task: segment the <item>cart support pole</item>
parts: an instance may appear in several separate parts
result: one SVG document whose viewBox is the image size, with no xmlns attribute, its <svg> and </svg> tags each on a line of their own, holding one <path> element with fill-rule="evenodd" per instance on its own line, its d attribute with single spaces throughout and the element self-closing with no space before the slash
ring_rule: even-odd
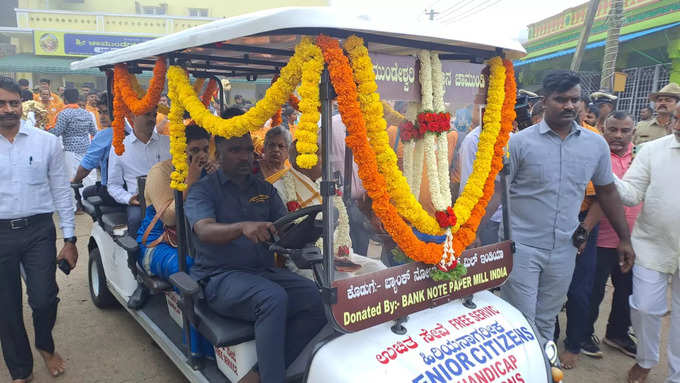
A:
<svg viewBox="0 0 680 383">
<path fill-rule="evenodd" d="M 185 221 L 185 216 L 183 208 L 183 193 L 178 190 L 174 190 L 177 236 L 178 244 L 177 248 L 179 272 L 187 272 L 186 260 L 187 250 L 187 233 Z M 195 367 L 195 364 L 191 355 L 191 341 L 190 324 L 186 313 L 188 308 L 183 308 L 182 313 L 183 327 L 185 343 L 185 355 L 189 364 Z"/>
<path fill-rule="evenodd" d="M 335 183 L 333 179 L 330 156 L 332 148 L 332 118 L 331 120 L 333 92 L 328 70 L 325 68 L 322 73 L 320 91 L 321 111 L 322 149 L 322 180 L 321 187 L 323 222 L 323 249 L 325 272 L 323 284 L 325 288 L 330 288 L 334 279 L 333 229 L 334 213 L 332 199 L 335 194 Z"/>
<path fill-rule="evenodd" d="M 504 160 L 504 166 L 501 172 L 502 205 L 503 225 L 503 240 L 512 240 L 512 233 L 510 221 L 510 208 L 509 189 L 509 185 L 507 181 L 507 177 L 509 172 L 508 165 L 508 161 L 506 157 Z"/>
</svg>

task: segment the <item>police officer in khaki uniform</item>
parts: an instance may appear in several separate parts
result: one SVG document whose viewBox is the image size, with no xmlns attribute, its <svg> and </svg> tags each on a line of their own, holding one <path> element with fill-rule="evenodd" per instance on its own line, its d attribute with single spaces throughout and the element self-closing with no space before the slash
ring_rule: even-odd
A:
<svg viewBox="0 0 680 383">
<path fill-rule="evenodd" d="M 639 152 L 641 144 L 654 140 L 667 135 L 671 133 L 670 128 L 670 123 L 674 112 L 680 98 L 680 86 L 676 83 L 669 83 L 658 92 L 650 94 L 650 100 L 654 102 L 656 117 L 649 120 L 638 122 L 633 140 L 635 146 L 636 152 Z"/>
</svg>

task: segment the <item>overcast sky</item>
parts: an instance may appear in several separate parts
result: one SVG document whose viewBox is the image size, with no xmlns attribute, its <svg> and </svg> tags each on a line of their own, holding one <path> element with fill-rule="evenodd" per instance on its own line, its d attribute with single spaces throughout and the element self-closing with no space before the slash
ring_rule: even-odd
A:
<svg viewBox="0 0 680 383">
<path fill-rule="evenodd" d="M 353 8 L 368 12 L 376 11 L 382 14 L 396 14 L 402 17 L 406 14 L 423 21 L 429 19 L 425 14 L 425 10 L 433 9 L 440 14 L 434 16 L 438 19 L 443 23 L 468 23 L 480 28 L 501 28 L 510 35 L 521 40 L 526 39 L 527 32 L 526 25 L 539 21 L 569 8 L 585 3 L 587 0 L 331 0 L 332 6 Z"/>
</svg>

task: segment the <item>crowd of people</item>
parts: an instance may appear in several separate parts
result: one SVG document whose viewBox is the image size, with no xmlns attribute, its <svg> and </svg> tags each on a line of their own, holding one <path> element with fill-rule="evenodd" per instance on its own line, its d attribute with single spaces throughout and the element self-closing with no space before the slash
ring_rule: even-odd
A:
<svg viewBox="0 0 680 383">
<path fill-rule="evenodd" d="M 499 294 L 536 325 L 540 339 L 556 341 L 560 336 L 559 311 L 565 307 L 567 320 L 561 363 L 564 368 L 576 368 L 579 354 L 602 359 L 601 343 L 594 329 L 609 278 L 615 288 L 603 343 L 637 359 L 627 379 L 641 383 L 659 360 L 661 318 L 669 312 L 666 301 L 668 283 L 672 280 L 671 335 L 668 342 L 669 382 L 680 382 L 680 284 L 679 205 L 671 201 L 671 193 L 680 187 L 677 163 L 680 158 L 680 87 L 675 82 L 650 95 L 651 103 L 639 110 L 639 117 L 616 109 L 616 96 L 603 91 L 584 95 L 574 72 L 559 71 L 547 75 L 539 95 L 529 92 L 529 128 L 518 124 L 508 143 L 509 229 L 504 229 L 500 186 L 489 204 L 472 247 L 501 241 L 508 230 L 517 245 L 513 270 Z M 105 204 L 126 210 L 128 233 L 140 243 L 139 266 L 151 276 L 166 279 L 178 271 L 176 223 L 167 117 L 156 110 L 126 120 L 125 152 L 120 156 L 111 149 L 113 136 L 107 95 L 87 89 L 60 89 L 53 93 L 48 80 L 41 80 L 37 94 L 30 91 L 27 82 L 1 78 L 0 83 L 0 154 L 12 165 L 0 170 L 0 241 L 11 245 L 0 248 L 0 304 L 7 309 L 0 317 L 0 336 L 6 363 L 15 382 L 30 380 L 33 360 L 23 322 L 20 265 L 23 269 L 36 332 L 35 344 L 53 376 L 64 372 L 64 361 L 55 350 L 52 334 L 58 304 L 54 257 L 56 234 L 51 215 L 58 211 L 65 244 L 57 258 L 73 269 L 77 261 L 74 215 L 79 210 L 69 186 L 83 184 L 82 197 L 99 196 Z M 184 206 L 196 252 L 186 260 L 191 274 L 202 286 L 207 304 L 216 312 L 255 323 L 259 367 L 248 375 L 269 382 L 282 380 L 286 368 L 326 321 L 321 300 L 310 274 L 275 259 L 264 244 L 276 233 L 272 222 L 294 210 L 320 203 L 321 163 L 309 170 L 296 166 L 295 128 L 299 114 L 293 105 L 283 105 L 280 124 L 236 138 L 213 137 L 185 115 L 188 165 Z M 367 257 L 374 238 L 386 238 L 353 163 L 352 174 L 345 174 L 345 127 L 337 110 L 332 118 L 331 168 L 338 180 L 351 184 L 351 196 L 335 199 L 339 218 L 334 232 L 336 268 L 347 276 L 386 268 L 382 262 Z M 483 123 L 477 110 L 482 110 L 487 95 L 480 91 L 471 108 L 457 112 L 448 135 L 448 157 L 454 201 L 471 174 Z M 409 104 L 385 103 L 388 136 L 401 166 L 403 151 L 398 122 L 387 113 L 406 114 Z M 427 172 L 423 172 L 418 200 L 429 213 L 435 212 L 429 193 Z M 224 119 L 241 115 L 250 105 L 240 96 L 220 114 Z M 192 352 L 203 355 L 211 353 L 211 346 L 192 328 Z M 148 293 L 141 284 L 127 305 L 136 309 L 143 306 Z M 139 177 L 145 177 L 144 191 L 138 189 Z M 167 95 L 160 102 L 168 107 Z"/>
</svg>

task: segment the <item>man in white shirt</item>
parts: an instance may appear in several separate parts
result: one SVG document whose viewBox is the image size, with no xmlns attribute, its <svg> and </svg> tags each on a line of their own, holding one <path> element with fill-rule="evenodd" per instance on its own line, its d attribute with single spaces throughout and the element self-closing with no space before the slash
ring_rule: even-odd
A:
<svg viewBox="0 0 680 383">
<path fill-rule="evenodd" d="M 116 202 L 128 206 L 127 212 L 128 218 L 128 233 L 135 238 L 143 217 L 137 193 L 137 177 L 145 176 L 154 164 L 170 159 L 168 136 L 159 135 L 155 130 L 156 116 L 156 108 L 146 114 L 135 116 L 133 132 L 124 139 L 125 152 L 121 156 L 117 155 L 112 146 L 109 157 L 107 188 L 109 194 Z"/>
<path fill-rule="evenodd" d="M 680 382 L 680 205 L 677 194 L 680 188 L 680 109 L 676 109 L 670 124 L 673 134 L 645 143 L 621 181 L 616 179 L 616 185 L 624 203 L 628 206 L 644 203 L 632 232 L 632 243 L 637 256 L 633 270 L 633 292 L 630 297 L 631 319 L 638 341 L 637 362 L 629 372 L 628 382 L 645 382 L 650 369 L 658 364 L 661 329 L 661 318 L 667 311 L 667 291 L 669 278 L 671 278 L 672 299 L 670 334 L 668 338 L 668 352 L 669 376 L 666 382 Z"/>
<path fill-rule="evenodd" d="M 71 269 L 75 267 L 78 257 L 70 189 L 65 167 L 64 153 L 59 138 L 47 132 L 21 125 L 22 108 L 19 85 L 11 79 L 4 77 L 0 79 L 0 160 L 3 165 L 0 169 L 0 262 L 0 340 L 6 364 L 14 382 L 26 382 L 32 379 L 33 359 L 23 320 L 22 308 L 22 286 L 20 274 L 20 265 L 24 268 L 29 304 L 32 308 L 35 333 L 35 345 L 42 356 L 51 375 L 56 376 L 64 373 L 64 361 L 55 349 L 52 331 L 57 317 L 58 291 L 55 274 L 57 262 L 65 259 Z M 56 249 L 56 232 L 52 218 L 55 207 L 58 212 L 64 239 L 64 246 L 55 261 Z"/>
</svg>

